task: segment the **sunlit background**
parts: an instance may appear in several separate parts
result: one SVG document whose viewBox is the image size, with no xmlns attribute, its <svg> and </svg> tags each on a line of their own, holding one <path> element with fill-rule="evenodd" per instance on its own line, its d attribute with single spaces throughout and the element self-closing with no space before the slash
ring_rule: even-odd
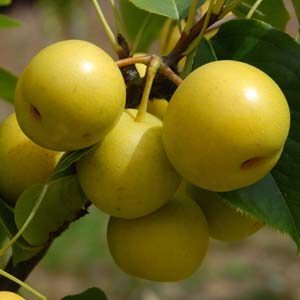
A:
<svg viewBox="0 0 300 300">
<path fill-rule="evenodd" d="M 116 267 L 109 254 L 105 238 L 107 217 L 103 214 L 96 210 L 92 210 L 90 215 L 72 225 L 68 231 L 56 241 L 47 256 L 29 277 L 28 282 L 43 293 L 49 296 L 49 300 L 57 300 L 68 294 L 76 294 L 90 287 L 95 286 L 102 288 L 108 296 L 109 300 L 259 300 L 300 300 L 300 261 L 296 254 L 296 248 L 289 238 L 267 228 L 263 229 L 259 233 L 243 242 L 228 244 L 212 241 L 205 262 L 196 274 L 188 280 L 179 283 L 167 284 L 158 284 L 129 277 Z M 15 0 L 12 6 L 3 10 L 9 15 L 21 21 L 22 26 L 12 29 L 0 29 L 0 65 L 16 74 L 20 73 L 33 55 L 37 53 L 40 49 L 53 42 L 68 38 L 84 39 L 93 42 L 113 55 L 112 49 L 99 24 L 94 10 L 90 1 L 48 0 L 33 1 Z M 13 108 L 0 100 L 0 119 L 6 116 Z M 102 4 L 109 20 L 113 20 L 113 15 L 106 0 Z M 296 23 L 290 22 L 288 30 L 291 34 L 295 33 Z"/>
</svg>

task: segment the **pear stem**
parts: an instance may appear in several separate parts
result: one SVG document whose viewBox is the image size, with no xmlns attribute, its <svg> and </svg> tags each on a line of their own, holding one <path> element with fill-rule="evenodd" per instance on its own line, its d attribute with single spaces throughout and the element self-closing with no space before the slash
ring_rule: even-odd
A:
<svg viewBox="0 0 300 300">
<path fill-rule="evenodd" d="M 136 122 L 142 122 L 146 114 L 148 102 L 153 82 L 156 75 L 161 66 L 162 62 L 161 58 L 158 56 L 153 56 L 148 66 L 147 71 L 146 80 L 144 89 L 141 102 L 135 119 Z"/>
<path fill-rule="evenodd" d="M 183 79 L 174 72 L 167 64 L 163 62 L 160 68 L 159 72 L 162 74 L 170 80 L 177 86 L 178 86 L 182 83 Z"/>
<path fill-rule="evenodd" d="M 204 21 L 203 26 L 199 35 L 192 43 L 189 48 L 188 48 L 184 54 L 186 56 L 190 55 L 200 44 L 202 39 L 209 24 L 210 17 L 212 13 L 214 6 L 214 0 L 210 0 L 209 6 L 207 11 L 206 16 Z"/>
<path fill-rule="evenodd" d="M 152 56 L 151 55 L 147 55 L 145 56 L 141 56 L 131 57 L 123 59 L 116 61 L 116 65 L 117 64 L 119 68 L 122 68 L 139 63 L 141 64 L 148 65 L 150 62 L 152 58 Z"/>
<path fill-rule="evenodd" d="M 230 15 L 226 16 L 221 19 L 209 27 L 207 29 L 205 33 L 206 34 L 207 34 L 217 29 L 218 29 L 224 24 L 231 20 L 235 19 L 237 18 L 233 15 L 228 16 Z"/>
<path fill-rule="evenodd" d="M 119 33 L 120 32 L 121 32 L 122 23 L 120 15 L 117 7 L 115 3 L 115 0 L 110 0 L 110 2 L 114 15 L 115 19 L 116 27 Z"/>
<path fill-rule="evenodd" d="M 45 196 L 47 192 L 48 188 L 48 184 L 45 184 L 43 187 L 33 208 L 26 220 L 20 229 L 14 237 L 1 249 L 0 250 L 0 256 L 3 256 L 6 252 L 22 235 L 28 226 L 31 222 L 39 208 L 41 203 Z"/>
<path fill-rule="evenodd" d="M 99 4 L 97 0 L 92 0 L 94 6 L 98 14 L 99 19 L 102 26 L 112 46 L 116 52 L 118 54 L 122 52 L 123 50 L 121 46 L 118 43 L 113 32 L 110 27 L 107 21 Z"/>
<path fill-rule="evenodd" d="M 186 24 L 184 28 L 184 32 L 187 34 L 188 34 L 190 30 L 193 26 L 195 21 L 196 12 L 197 8 L 198 0 L 193 0 L 189 9 L 188 17 L 187 20 Z"/>
<path fill-rule="evenodd" d="M 143 64 L 148 66 L 153 58 L 153 56 L 151 55 L 147 55 L 145 56 L 131 57 L 123 59 L 116 61 L 116 63 L 120 69 L 137 63 Z M 170 80 L 176 85 L 178 86 L 182 83 L 182 79 L 165 63 L 161 61 L 161 66 L 160 64 L 159 72 L 169 79 Z M 157 56 L 154 57 L 161 59 L 161 58 Z"/>
<path fill-rule="evenodd" d="M 214 6 L 213 11 L 212 13 L 218 15 L 220 14 L 227 0 L 216 0 L 216 2 Z"/>
<path fill-rule="evenodd" d="M 263 1 L 264 0 L 257 0 L 253 5 L 249 11 L 246 17 L 246 19 L 251 19 L 253 15 Z"/>
<path fill-rule="evenodd" d="M 47 300 L 47 298 L 36 290 L 29 286 L 29 285 L 22 281 L 10 274 L 1 269 L 0 270 L 0 275 L 16 283 L 30 292 L 34 295 L 39 299 L 43 300 Z"/>
<path fill-rule="evenodd" d="M 225 6 L 225 7 L 220 16 L 219 19 L 222 19 L 224 17 L 230 12 L 234 9 L 239 5 L 240 5 L 243 0 L 236 0 L 232 1 L 229 5 Z"/>
<path fill-rule="evenodd" d="M 184 68 L 180 74 L 182 78 L 186 78 L 189 73 L 191 72 L 193 65 L 194 59 L 196 52 L 195 50 L 194 52 L 193 52 L 186 56 L 186 61 L 184 67 Z"/>
</svg>

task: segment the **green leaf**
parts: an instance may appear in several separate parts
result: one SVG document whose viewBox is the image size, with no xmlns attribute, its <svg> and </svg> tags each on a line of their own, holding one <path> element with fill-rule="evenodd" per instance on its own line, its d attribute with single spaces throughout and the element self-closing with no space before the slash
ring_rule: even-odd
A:
<svg viewBox="0 0 300 300">
<path fill-rule="evenodd" d="M 300 43 L 300 32 L 299 31 L 296 37 L 295 40 L 299 45 Z"/>
<path fill-rule="evenodd" d="M 91 288 L 81 294 L 71 296 L 67 296 L 62 299 L 63 300 L 107 300 L 107 298 L 104 293 L 104 292 L 97 288 Z"/>
<path fill-rule="evenodd" d="M 11 4 L 12 2 L 12 0 L 0 0 L 0 6 L 7 6 Z"/>
<path fill-rule="evenodd" d="M 30 259 L 39 253 L 42 249 L 43 248 L 35 248 L 28 250 L 22 248 L 16 243 L 12 246 L 13 252 L 13 264 L 16 265 L 22 262 L 26 261 Z"/>
<path fill-rule="evenodd" d="M 74 174 L 76 172 L 74 164 L 83 157 L 91 151 L 93 150 L 94 146 L 91 146 L 86 148 L 75 151 L 68 152 L 63 155 L 56 167 L 53 173 L 50 177 L 49 180 L 51 181 Z"/>
<path fill-rule="evenodd" d="M 14 95 L 17 82 L 17 78 L 12 74 L 9 72 L 5 70 L 0 67 L 0 98 L 4 98 L 3 99 L 12 103 L 14 100 Z"/>
<path fill-rule="evenodd" d="M 51 239 L 56 231 L 68 221 L 73 220 L 82 209 L 86 201 L 86 199 L 78 183 L 76 176 L 67 176 L 49 183 L 49 187 L 45 196 L 36 214 L 23 234 L 23 238 L 30 244 L 39 246 L 44 244 Z M 15 222 L 20 230 L 33 208 L 43 186 L 43 184 L 38 184 L 26 190 L 19 198 L 16 204 L 15 211 Z"/>
<path fill-rule="evenodd" d="M 20 26 L 20 22 L 7 16 L 0 14 L 0 28 L 3 27 L 5 28 L 16 27 Z"/>
<path fill-rule="evenodd" d="M 267 176 L 257 183 L 251 186 L 241 189 L 224 193 L 219 193 L 223 199 L 227 200 L 231 204 L 237 207 L 251 215 L 263 221 L 267 224 L 283 232 L 287 232 L 292 236 L 295 241 L 299 241 L 298 231 L 294 224 L 294 220 L 298 215 L 292 213 L 294 212 L 290 209 L 286 200 L 279 189 L 272 175 L 268 174 Z"/>
<path fill-rule="evenodd" d="M 283 153 L 278 163 L 272 171 L 273 180 L 267 179 L 251 187 L 233 192 L 224 194 L 229 202 L 257 217 L 271 226 L 289 234 L 293 239 L 299 248 L 300 242 L 300 120 L 300 46 L 288 35 L 262 22 L 254 20 L 233 20 L 223 25 L 216 36 L 211 41 L 218 59 L 222 60 L 227 59 L 242 61 L 255 66 L 265 72 L 276 81 L 286 96 L 291 112 L 291 126 L 289 136 Z M 276 185 L 281 194 L 276 193 Z"/>
<path fill-rule="evenodd" d="M 300 1 L 298 0 L 292 0 L 293 5 L 295 9 L 296 14 L 299 22 L 300 24 Z"/>
<path fill-rule="evenodd" d="M 186 17 L 189 8 L 191 4 L 192 0 L 163 0 L 165 1 L 157 0 L 128 0 L 131 2 L 136 6 L 139 8 L 154 14 L 156 14 L 167 17 L 177 20 L 179 20 L 185 17 Z M 200 1 L 199 2 L 199 7 L 204 1 L 202 0 Z"/>
<path fill-rule="evenodd" d="M 127 35 L 131 43 L 134 43 L 140 29 L 145 25 L 142 37 L 137 48 L 137 52 L 147 52 L 148 48 L 152 43 L 158 36 L 166 18 L 161 16 L 152 14 L 144 10 L 138 8 L 129 2 L 129 0 L 120 0 L 119 2 L 121 15 Z M 144 23 L 147 22 L 147 24 Z"/>
<path fill-rule="evenodd" d="M 15 236 L 18 231 L 17 227 L 14 220 L 14 213 L 13 208 L 10 207 L 4 200 L 0 198 L 0 222 L 7 234 L 10 238 L 14 236 Z M 40 249 L 39 247 L 35 247 L 26 242 L 22 237 L 18 239 L 16 243 L 18 247 L 24 250 L 30 251 L 34 251 Z"/>
<path fill-rule="evenodd" d="M 189 12 L 189 9 L 193 0 L 188 0 L 190 1 L 183 1 L 181 5 L 179 5 L 180 9 L 180 19 L 183 19 L 187 17 Z M 205 3 L 205 0 L 198 0 L 197 8 L 198 8 Z M 178 2 L 182 1 L 180 0 L 178 1 L 176 2 Z"/>
<path fill-rule="evenodd" d="M 0 249 L 3 246 L 6 241 L 8 237 L 7 233 L 2 224 L 0 222 Z M 4 255 L 0 257 L 0 268 L 3 269 L 6 267 L 7 261 L 7 255 Z"/>
<path fill-rule="evenodd" d="M 3 244 L 3 243 L 7 237 L 7 233 L 4 227 L 1 223 L 0 221 L 0 248 Z"/>
<path fill-rule="evenodd" d="M 193 70 L 207 63 L 218 60 L 215 53 L 210 41 L 203 38 L 201 42 L 196 51 L 193 63 Z"/>
<path fill-rule="evenodd" d="M 286 8 L 283 0 L 264 0 L 259 6 L 255 12 L 252 18 L 258 19 L 268 23 L 279 29 L 284 30 L 287 24 L 290 17 L 289 13 Z M 252 6 L 255 4 L 256 0 L 244 0 L 234 11 L 235 15 L 242 18 L 246 16 Z M 299 0 L 294 0 L 297 1 Z"/>
</svg>

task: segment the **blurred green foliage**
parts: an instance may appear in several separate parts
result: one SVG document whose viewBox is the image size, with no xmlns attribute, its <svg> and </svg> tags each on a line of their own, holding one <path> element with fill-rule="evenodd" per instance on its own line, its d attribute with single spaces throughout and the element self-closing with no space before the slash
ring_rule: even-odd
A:
<svg viewBox="0 0 300 300">
<path fill-rule="evenodd" d="M 60 237 L 54 243 L 43 262 L 44 265 L 50 269 L 61 270 L 70 270 L 68 271 L 76 270 L 78 271 L 81 267 L 84 268 L 92 262 L 98 262 L 109 257 L 106 244 L 106 225 L 108 216 L 103 213 L 96 208 L 92 208 L 89 214 L 71 225 L 69 229 Z"/>
<path fill-rule="evenodd" d="M 86 10 L 81 7 L 87 2 L 80 0 L 37 0 L 37 5 L 41 10 L 42 14 L 43 26 L 45 31 L 48 35 L 54 39 L 57 39 L 57 35 L 63 38 L 67 37 L 70 38 L 84 38 L 86 35 L 87 21 Z"/>
<path fill-rule="evenodd" d="M 10 0 L 0 0 L 0 6 L 5 6 L 10 5 L 12 1 Z"/>
</svg>

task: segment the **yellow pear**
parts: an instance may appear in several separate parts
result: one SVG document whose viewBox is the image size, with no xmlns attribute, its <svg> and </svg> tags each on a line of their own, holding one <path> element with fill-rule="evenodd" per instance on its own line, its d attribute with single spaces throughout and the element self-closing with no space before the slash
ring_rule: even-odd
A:
<svg viewBox="0 0 300 300">
<path fill-rule="evenodd" d="M 186 185 L 186 191 L 187 195 L 197 202 L 203 211 L 208 223 L 210 236 L 215 239 L 226 242 L 237 241 L 244 239 L 253 234 L 263 227 L 263 223 L 249 216 L 244 214 L 232 207 L 224 201 L 220 195 L 214 192 L 207 191 L 188 183 Z"/>
<path fill-rule="evenodd" d="M 155 116 L 161 120 L 163 120 L 165 114 L 167 110 L 168 105 L 168 101 L 166 99 L 154 98 L 155 99 L 150 99 L 148 102 L 147 112 Z"/>
<path fill-rule="evenodd" d="M 15 114 L 10 114 L 0 126 L 0 195 L 14 205 L 17 199 L 25 189 L 35 184 L 46 180 L 53 171 L 57 163 L 61 157 L 62 153 L 51 151 L 43 148 L 35 144 L 24 135 L 18 125 Z"/>
<path fill-rule="evenodd" d="M 25 299 L 17 294 L 11 292 L 5 291 L 0 291 L 0 300 L 25 300 Z"/>
<path fill-rule="evenodd" d="M 121 73 L 117 65 L 109 55 L 93 44 L 78 40 L 67 40 L 50 45 L 37 54 L 28 65 L 19 80 L 16 91 L 15 106 L 17 118 L 21 128 L 30 139 L 41 146 L 52 150 L 63 151 L 71 151 L 93 145 L 99 141 L 112 129 L 119 119 L 124 109 L 126 93 L 126 87 Z"/>
<path fill-rule="evenodd" d="M 140 63 L 136 63 L 138 64 L 135 64 L 135 66 L 140 76 L 140 77 L 144 77 L 146 75 L 147 67 L 146 65 Z M 138 57 L 147 55 L 144 53 L 136 53 L 132 56 L 134 57 Z"/>
<path fill-rule="evenodd" d="M 164 206 L 152 214 L 144 217 L 132 220 L 127 220 L 115 218 L 110 218 L 107 231 L 107 236 L 109 248 L 112 256 L 118 266 L 124 271 L 131 275 L 149 280 L 166 282 L 183 280 L 193 274 L 201 264 L 207 252 L 209 237 L 207 223 L 201 210 L 197 204 L 191 199 L 183 195 L 178 194 Z"/>
<path fill-rule="evenodd" d="M 166 152 L 178 173 L 195 185 L 211 191 L 228 191 L 244 187 L 253 184 L 263 177 L 274 167 L 282 152 L 288 134 L 290 123 L 290 114 L 288 105 L 284 95 L 276 83 L 266 74 L 253 66 L 237 61 L 217 61 L 205 65 L 192 72 L 177 89 L 170 101 L 163 123 L 163 140 Z"/>
<path fill-rule="evenodd" d="M 120 121 L 110 133 L 99 144 L 95 150 L 88 154 L 78 162 L 77 167 L 79 180 L 84 192 L 96 207 L 113 216 L 125 218 L 137 218 L 151 213 L 159 208 L 168 201 L 175 192 L 180 182 L 180 178 L 168 160 L 163 148 L 161 135 L 162 125 L 161 120 L 147 113 L 143 121 L 138 122 L 134 119 L 138 110 L 128 110 L 123 113 Z"/>
</svg>

